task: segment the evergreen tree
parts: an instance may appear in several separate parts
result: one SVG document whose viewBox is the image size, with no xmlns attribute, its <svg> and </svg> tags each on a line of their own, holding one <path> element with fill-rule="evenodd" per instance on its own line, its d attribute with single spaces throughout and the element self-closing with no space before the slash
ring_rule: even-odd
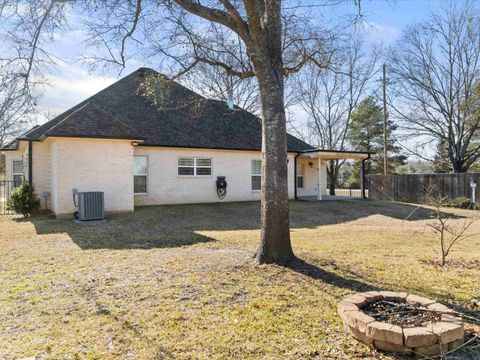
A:
<svg viewBox="0 0 480 360">
<path fill-rule="evenodd" d="M 373 97 L 369 96 L 360 102 L 357 108 L 352 112 L 350 128 L 348 132 L 348 138 L 354 149 L 361 151 L 366 151 L 374 153 L 370 161 L 366 163 L 366 174 L 380 174 L 384 172 L 383 149 L 383 144 L 384 140 L 383 133 L 383 110 L 381 106 L 377 104 Z M 388 173 L 395 173 L 398 168 L 406 163 L 406 156 L 401 153 L 400 147 L 396 145 L 392 135 L 397 127 L 391 120 L 387 120 L 387 129 Z M 358 187 L 360 175 L 360 163 L 358 162 L 353 168 L 349 183 L 350 187 Z"/>
</svg>

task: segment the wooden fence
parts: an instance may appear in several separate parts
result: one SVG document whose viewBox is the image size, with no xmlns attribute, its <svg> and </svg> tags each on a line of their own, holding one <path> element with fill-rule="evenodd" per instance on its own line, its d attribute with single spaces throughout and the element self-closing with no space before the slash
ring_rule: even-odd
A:
<svg viewBox="0 0 480 360">
<path fill-rule="evenodd" d="M 381 200 L 401 201 L 415 203 L 424 203 L 425 189 L 429 186 L 435 186 L 442 195 L 447 196 L 451 199 L 462 197 L 471 198 L 472 193 L 471 182 L 472 178 L 475 179 L 478 185 L 476 189 L 476 201 L 480 206 L 480 193 L 479 189 L 480 183 L 480 173 L 464 173 L 460 174 L 400 174 L 378 175 L 367 175 L 367 181 L 369 192 L 369 198 Z"/>
</svg>

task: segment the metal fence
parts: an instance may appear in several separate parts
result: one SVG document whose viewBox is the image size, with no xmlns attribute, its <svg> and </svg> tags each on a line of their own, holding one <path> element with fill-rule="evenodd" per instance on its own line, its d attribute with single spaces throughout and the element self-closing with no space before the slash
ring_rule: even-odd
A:
<svg viewBox="0 0 480 360">
<path fill-rule="evenodd" d="M 415 203 L 424 203 L 425 199 L 425 190 L 430 186 L 435 186 L 442 195 L 452 199 L 461 197 L 472 198 L 472 189 L 471 185 L 472 179 L 479 183 L 480 179 L 480 173 L 463 173 L 459 174 L 400 174 L 378 175 L 367 175 L 368 186 L 371 198 L 381 200 L 401 201 Z M 479 191 L 478 186 L 475 188 L 477 204 L 479 204 Z"/>
<path fill-rule="evenodd" d="M 7 207 L 7 200 L 9 197 L 12 191 L 18 184 L 16 184 L 12 181 L 8 181 L 0 180 L 0 215 L 10 215 L 15 213 Z"/>
</svg>

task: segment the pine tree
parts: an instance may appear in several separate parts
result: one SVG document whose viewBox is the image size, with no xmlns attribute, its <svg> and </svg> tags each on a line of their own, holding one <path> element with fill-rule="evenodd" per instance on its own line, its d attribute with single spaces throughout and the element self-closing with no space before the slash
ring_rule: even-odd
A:
<svg viewBox="0 0 480 360">
<path fill-rule="evenodd" d="M 383 154 L 383 110 L 381 106 L 377 104 L 374 97 L 370 96 L 362 100 L 351 116 L 351 124 L 348 133 L 348 138 L 354 149 L 361 151 L 366 151 L 374 153 L 370 161 L 366 163 L 366 173 L 375 174 L 383 173 L 384 169 Z M 397 127 L 391 120 L 387 120 L 387 129 L 388 173 L 395 173 L 397 168 L 405 164 L 407 157 L 401 153 L 401 148 L 396 144 L 392 136 Z M 360 163 L 356 163 L 354 167 L 349 182 L 350 187 L 359 187 L 360 167 Z"/>
</svg>

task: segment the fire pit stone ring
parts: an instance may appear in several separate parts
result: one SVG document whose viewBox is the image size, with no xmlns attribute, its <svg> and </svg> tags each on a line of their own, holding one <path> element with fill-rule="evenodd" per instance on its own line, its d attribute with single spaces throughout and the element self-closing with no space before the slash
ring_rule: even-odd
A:
<svg viewBox="0 0 480 360">
<path fill-rule="evenodd" d="M 388 291 L 370 291 L 351 295 L 341 301 L 338 305 L 338 312 L 348 332 L 363 343 L 383 351 L 391 352 L 410 353 L 425 356 L 435 356 L 454 349 L 462 345 L 464 340 L 464 327 L 462 318 L 457 316 L 451 309 L 433 300 L 418 296 L 405 293 Z"/>
</svg>

